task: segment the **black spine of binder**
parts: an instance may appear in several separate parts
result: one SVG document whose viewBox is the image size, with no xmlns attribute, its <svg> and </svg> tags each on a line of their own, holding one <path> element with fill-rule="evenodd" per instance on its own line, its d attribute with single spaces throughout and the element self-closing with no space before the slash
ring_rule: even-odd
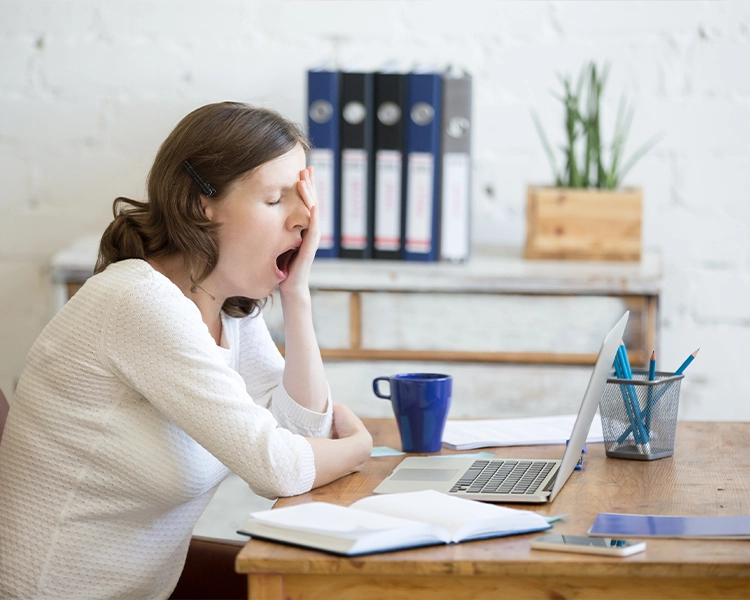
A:
<svg viewBox="0 0 750 600">
<path fill-rule="evenodd" d="M 406 124 L 408 96 L 408 75 L 400 73 L 375 73 L 375 84 L 374 147 L 375 151 L 374 226 L 374 236 L 373 253 L 375 259 L 401 259 L 404 242 L 404 220 L 406 184 Z"/>
<path fill-rule="evenodd" d="M 373 186 L 374 155 L 373 150 L 373 107 L 374 77 L 373 73 L 354 72 L 342 72 L 341 77 L 341 124 L 340 128 L 341 144 L 341 197 L 340 228 L 341 236 L 340 257 L 345 258 L 372 258 L 374 215 Z"/>
</svg>

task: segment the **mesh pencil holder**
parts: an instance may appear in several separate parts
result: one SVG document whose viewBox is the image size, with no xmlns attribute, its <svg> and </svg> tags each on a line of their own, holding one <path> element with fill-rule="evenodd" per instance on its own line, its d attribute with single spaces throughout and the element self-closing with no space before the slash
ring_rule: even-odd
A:
<svg viewBox="0 0 750 600">
<path fill-rule="evenodd" d="M 610 457 L 640 460 L 652 460 L 670 456 L 674 453 L 675 436 L 681 381 L 685 376 L 661 372 L 657 372 L 653 381 L 648 381 L 648 371 L 634 370 L 632 379 L 609 378 L 599 404 L 602 423 L 606 455 Z"/>
</svg>

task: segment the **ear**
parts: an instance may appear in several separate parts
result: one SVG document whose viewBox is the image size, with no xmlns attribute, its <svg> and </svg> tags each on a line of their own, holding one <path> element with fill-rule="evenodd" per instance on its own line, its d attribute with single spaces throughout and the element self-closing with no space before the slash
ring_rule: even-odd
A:
<svg viewBox="0 0 750 600">
<path fill-rule="evenodd" d="M 214 216 L 213 203 L 204 195 L 200 193 L 200 200 L 202 209 L 206 217 L 210 221 L 214 222 Z"/>
</svg>

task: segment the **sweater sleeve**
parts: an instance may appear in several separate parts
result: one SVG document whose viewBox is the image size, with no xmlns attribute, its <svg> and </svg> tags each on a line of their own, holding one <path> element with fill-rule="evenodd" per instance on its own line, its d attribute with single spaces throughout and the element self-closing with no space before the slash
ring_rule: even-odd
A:
<svg viewBox="0 0 750 600">
<path fill-rule="evenodd" d="M 151 278 L 134 283 L 113 304 L 105 324 L 101 341 L 102 354 L 114 375 L 137 392 L 229 468 L 243 478 L 256 493 L 268 497 L 296 495 L 310 490 L 315 477 L 314 456 L 310 444 L 301 436 L 281 427 L 267 409 L 256 404 L 250 396 L 240 375 L 226 364 L 194 304 L 155 273 Z"/>
<path fill-rule="evenodd" d="M 326 412 L 320 413 L 310 410 L 300 405 L 287 393 L 282 380 L 285 363 L 269 332 L 262 314 L 239 319 L 240 352 L 239 357 L 239 371 L 246 383 L 248 393 L 260 404 L 270 410 L 281 426 L 299 434 L 310 437 L 330 437 L 332 429 L 332 401 L 329 387 Z"/>
</svg>

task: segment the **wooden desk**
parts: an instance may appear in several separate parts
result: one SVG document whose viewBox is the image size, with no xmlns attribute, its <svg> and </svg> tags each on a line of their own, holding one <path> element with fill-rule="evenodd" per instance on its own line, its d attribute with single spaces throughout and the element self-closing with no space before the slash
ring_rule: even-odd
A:
<svg viewBox="0 0 750 600">
<path fill-rule="evenodd" d="M 750 541 L 647 539 L 647 551 L 625 559 L 530 550 L 528 541 L 538 533 L 514 537 L 416 549 L 349 559 L 258 540 L 249 540 L 236 559 L 237 572 L 249 574 L 249 598 L 257 600 L 331 600 L 339 598 L 406 600 L 418 598 L 437 600 L 527 598 L 561 599 L 642 598 L 750 598 Z M 606 459 L 602 444 L 589 444 L 584 471 L 575 471 L 554 503 L 530 509 L 545 515 L 570 514 L 552 532 L 584 535 L 598 512 L 650 513 L 670 515 L 729 515 L 750 514 L 750 423 L 678 423 L 675 456 L 651 462 Z M 402 457 L 370 458 L 363 471 L 301 496 L 278 501 L 279 507 L 318 499 L 344 505 L 367 496 Z M 377 445 L 400 447 L 393 420 L 373 419 L 365 421 Z M 559 445 L 498 449 L 503 456 L 547 457 L 560 458 L 564 450 Z"/>
</svg>

